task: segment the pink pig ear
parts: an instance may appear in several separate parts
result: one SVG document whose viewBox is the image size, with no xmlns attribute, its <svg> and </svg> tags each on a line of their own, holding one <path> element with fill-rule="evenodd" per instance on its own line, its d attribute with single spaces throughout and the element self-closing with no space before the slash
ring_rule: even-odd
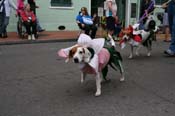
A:
<svg viewBox="0 0 175 116">
<path fill-rule="evenodd" d="M 57 52 L 58 56 L 65 58 L 69 57 L 68 56 L 65 52 L 64 49 L 61 49 Z"/>
</svg>

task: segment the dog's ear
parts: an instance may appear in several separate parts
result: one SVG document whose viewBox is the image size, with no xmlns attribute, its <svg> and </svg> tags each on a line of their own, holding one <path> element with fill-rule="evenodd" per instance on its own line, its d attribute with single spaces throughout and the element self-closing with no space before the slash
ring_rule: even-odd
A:
<svg viewBox="0 0 175 116">
<path fill-rule="evenodd" d="M 69 52 L 68 57 L 65 61 L 66 63 L 70 60 L 68 59 L 71 59 L 75 53 L 77 49 L 77 47 L 73 47 Z"/>
</svg>

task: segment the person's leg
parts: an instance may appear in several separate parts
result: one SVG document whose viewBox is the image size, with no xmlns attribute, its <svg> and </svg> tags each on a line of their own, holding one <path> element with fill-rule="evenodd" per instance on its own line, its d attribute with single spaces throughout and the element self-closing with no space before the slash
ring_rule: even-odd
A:
<svg viewBox="0 0 175 116">
<path fill-rule="evenodd" d="M 33 22 L 31 23 L 32 27 L 32 40 L 35 40 L 36 32 L 37 34 L 36 25 L 37 25 L 36 22 Z"/>
<path fill-rule="evenodd" d="M 3 13 L 0 13 L 0 37 L 2 37 L 2 31 L 3 19 Z"/>
<path fill-rule="evenodd" d="M 92 25 L 91 28 L 92 32 L 91 33 L 91 38 L 95 38 L 96 34 L 97 28 L 95 25 Z"/>
<path fill-rule="evenodd" d="M 36 34 L 37 33 L 36 26 L 37 25 L 36 22 L 32 22 L 32 34 Z"/>
<path fill-rule="evenodd" d="M 7 38 L 8 37 L 7 34 L 7 29 L 6 31 L 7 26 L 9 23 L 9 17 L 4 17 L 4 21 L 2 25 L 2 30 L 3 38 Z"/>
<path fill-rule="evenodd" d="M 46 31 L 45 30 L 44 28 L 43 30 L 40 24 L 39 20 L 36 16 L 36 28 L 38 32 Z"/>
<path fill-rule="evenodd" d="M 175 55 L 175 17 L 174 15 L 173 20 L 172 30 L 171 39 L 171 43 L 169 48 Z"/>
<path fill-rule="evenodd" d="M 83 28 L 84 31 L 85 29 L 85 34 L 89 35 L 90 30 L 90 26 L 89 25 L 85 25 Z"/>
<path fill-rule="evenodd" d="M 26 21 L 24 22 L 23 23 L 26 29 L 28 36 L 28 40 L 31 40 L 31 27 L 29 22 Z"/>
</svg>

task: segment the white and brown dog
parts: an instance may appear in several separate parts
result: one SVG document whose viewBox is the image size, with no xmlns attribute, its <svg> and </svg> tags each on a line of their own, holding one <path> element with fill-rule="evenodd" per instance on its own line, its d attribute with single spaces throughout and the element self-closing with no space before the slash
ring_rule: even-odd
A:
<svg viewBox="0 0 175 116">
<path fill-rule="evenodd" d="M 102 38 L 94 39 L 92 40 L 89 36 L 85 34 L 81 34 L 78 39 L 78 43 L 75 45 L 71 47 L 59 50 L 58 53 L 59 56 L 66 58 L 66 63 L 69 59 L 73 59 L 74 64 L 75 63 L 79 63 L 81 72 L 81 84 L 84 81 L 86 74 L 95 74 L 96 84 L 96 91 L 95 96 L 97 96 L 101 95 L 101 83 L 102 79 L 100 75 L 101 71 L 105 81 L 108 70 L 108 65 L 109 65 L 115 69 L 115 67 L 118 67 L 121 73 L 121 76 L 120 81 L 124 81 L 124 73 L 123 68 L 121 62 L 122 60 L 120 54 L 116 51 L 110 48 L 109 49 L 103 48 L 105 40 Z"/>
<path fill-rule="evenodd" d="M 151 56 L 152 42 L 154 39 L 155 41 L 155 33 L 158 29 L 156 25 L 155 27 L 155 21 L 153 20 L 148 20 L 146 23 L 146 29 L 138 30 L 139 24 L 136 24 L 132 26 L 130 24 L 129 27 L 122 30 L 120 34 L 121 39 L 120 44 L 122 50 L 125 46 L 127 42 L 129 43 L 131 47 L 131 51 L 129 57 L 129 58 L 133 58 L 133 55 L 134 47 L 136 47 L 136 53 L 135 53 L 138 57 L 139 55 L 139 49 L 143 46 L 147 48 L 147 56 Z"/>
</svg>

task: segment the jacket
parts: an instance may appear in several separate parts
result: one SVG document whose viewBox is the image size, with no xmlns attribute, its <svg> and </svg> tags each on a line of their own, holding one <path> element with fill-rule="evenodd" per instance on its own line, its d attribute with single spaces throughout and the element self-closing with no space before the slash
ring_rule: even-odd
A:
<svg viewBox="0 0 175 116">
<path fill-rule="evenodd" d="M 13 1 L 11 0 L 5 0 L 4 4 L 5 6 L 5 11 L 6 17 L 10 17 L 11 9 L 12 8 L 15 10 L 17 10 L 17 8 Z"/>
<path fill-rule="evenodd" d="M 35 22 L 36 21 L 36 17 L 32 11 L 28 12 L 26 11 L 22 11 L 21 14 L 22 20 L 25 21 L 29 21 L 30 20 L 29 17 L 30 17 L 32 22 Z"/>
</svg>

